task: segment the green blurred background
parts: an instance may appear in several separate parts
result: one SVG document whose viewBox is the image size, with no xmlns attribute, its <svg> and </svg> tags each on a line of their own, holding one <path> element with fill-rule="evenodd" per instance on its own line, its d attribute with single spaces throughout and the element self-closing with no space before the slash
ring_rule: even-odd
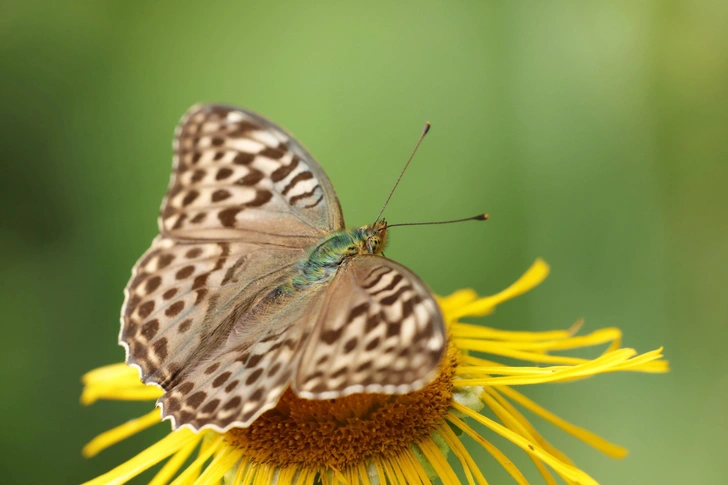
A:
<svg viewBox="0 0 728 485">
<path fill-rule="evenodd" d="M 124 358 L 116 342 L 122 291 L 133 264 L 156 234 L 156 214 L 170 174 L 172 130 L 181 114 L 194 102 L 219 101 L 252 108 L 288 128 L 316 155 L 336 187 L 350 225 L 372 221 L 427 119 L 434 126 L 386 213 L 391 223 L 461 217 L 487 210 L 493 217 L 489 223 L 393 230 L 388 255 L 414 269 L 440 294 L 470 286 L 487 295 L 510 285 L 539 255 L 552 264 L 552 276 L 537 290 L 503 306 L 483 323 L 505 329 L 542 330 L 565 327 L 584 316 L 587 330 L 616 325 L 625 331 L 624 345 L 646 351 L 663 345 L 674 370 L 668 375 L 612 374 L 581 382 L 524 389 L 527 394 L 552 411 L 631 449 L 628 459 L 614 462 L 534 417 L 542 432 L 602 484 L 726 484 L 725 435 L 728 430 L 728 379 L 722 369 L 728 332 L 728 196 L 728 5 L 725 1 L 557 2 L 351 2 L 211 2 L 189 8 L 178 2 L 4 2 L 0 8 L 0 150 L 2 312 L 0 474 L 1 483 L 78 483 L 106 471 L 152 442 L 167 425 L 124 442 L 87 461 L 79 450 L 92 436 L 148 409 L 149 404 L 101 402 L 87 409 L 78 405 L 82 372 Z M 491 484 L 513 483 L 494 461 L 470 443 Z M 542 483 L 528 459 L 518 450 L 495 439 L 535 483 Z"/>
</svg>

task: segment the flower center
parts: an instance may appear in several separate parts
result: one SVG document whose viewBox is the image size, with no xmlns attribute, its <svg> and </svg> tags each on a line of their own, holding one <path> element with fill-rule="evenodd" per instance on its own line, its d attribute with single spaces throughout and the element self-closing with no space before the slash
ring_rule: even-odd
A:
<svg viewBox="0 0 728 485">
<path fill-rule="evenodd" d="M 418 391 L 402 395 L 368 394 L 355 394 L 341 398 L 326 400 L 308 400 L 297 397 L 289 388 L 284 394 L 276 407 L 263 414 L 247 428 L 235 428 L 228 431 L 224 437 L 230 445 L 240 448 L 255 461 L 281 467 L 300 465 L 319 468 L 330 467 L 344 468 L 352 464 L 361 463 L 371 457 L 396 455 L 429 436 L 442 423 L 452 400 L 452 385 L 459 354 L 456 347 L 451 344 L 441 365 L 440 372 L 434 381 Z"/>
</svg>

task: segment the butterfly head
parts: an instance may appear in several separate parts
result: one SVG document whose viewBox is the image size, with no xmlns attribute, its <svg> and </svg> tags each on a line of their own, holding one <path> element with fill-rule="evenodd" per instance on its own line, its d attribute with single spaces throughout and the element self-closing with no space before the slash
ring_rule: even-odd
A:
<svg viewBox="0 0 728 485">
<path fill-rule="evenodd" d="M 362 228 L 365 236 L 364 245 L 362 253 L 379 255 L 384 251 L 387 240 L 387 225 L 386 220 L 382 219 L 374 224 L 365 226 Z"/>
</svg>

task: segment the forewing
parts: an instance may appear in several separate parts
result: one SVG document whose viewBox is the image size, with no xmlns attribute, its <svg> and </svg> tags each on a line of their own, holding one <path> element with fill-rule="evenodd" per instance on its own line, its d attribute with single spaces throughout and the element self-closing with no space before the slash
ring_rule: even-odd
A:
<svg viewBox="0 0 728 485">
<path fill-rule="evenodd" d="M 132 277 L 125 291 L 126 298 L 122 308 L 120 342 L 127 350 L 127 363 L 139 367 L 143 382 L 156 384 L 166 389 L 227 334 L 232 324 L 229 317 L 234 310 L 252 301 L 284 275 L 292 263 L 304 255 L 304 250 L 237 242 L 196 242 L 182 243 L 173 239 L 159 236 L 133 269 Z"/>
<path fill-rule="evenodd" d="M 426 285 L 414 274 L 402 265 L 383 257 L 366 255 L 356 257 L 339 270 L 328 291 L 324 305 L 313 332 L 306 344 L 293 383 L 293 390 L 301 397 L 311 399 L 335 398 L 359 392 L 396 394 L 412 392 L 424 386 L 434 378 L 445 349 L 445 329 L 440 309 Z"/>
<path fill-rule="evenodd" d="M 215 105 L 196 105 L 184 115 L 175 133 L 174 150 L 174 166 L 167 196 L 162 205 L 159 223 L 161 233 L 179 239 L 233 240 L 305 247 L 314 239 L 344 227 L 342 212 L 335 192 L 325 173 L 314 159 L 289 133 L 259 115 L 234 107 Z"/>
<path fill-rule="evenodd" d="M 247 427 L 262 413 L 274 407 L 290 384 L 303 347 L 323 303 L 321 295 L 325 288 L 315 287 L 309 290 L 303 290 L 293 298 L 280 302 L 274 297 L 264 298 L 235 324 L 226 341 L 220 347 L 176 384 L 159 400 L 164 418 L 172 419 L 174 426 L 186 425 L 196 430 L 210 428 L 223 432 L 232 427 Z"/>
</svg>

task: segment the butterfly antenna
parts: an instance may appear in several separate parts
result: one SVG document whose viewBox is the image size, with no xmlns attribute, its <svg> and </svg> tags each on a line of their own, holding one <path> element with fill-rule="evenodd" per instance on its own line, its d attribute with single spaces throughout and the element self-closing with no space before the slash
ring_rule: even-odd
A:
<svg viewBox="0 0 728 485">
<path fill-rule="evenodd" d="M 434 225 L 455 223 L 469 221 L 473 220 L 484 221 L 489 219 L 489 214 L 479 214 L 479 215 L 467 218 L 452 220 L 432 222 L 405 223 L 397 224 L 391 224 L 387 225 L 387 229 L 392 227 L 403 226 L 411 226 L 430 225 Z"/>
<path fill-rule="evenodd" d="M 429 120 L 425 125 L 421 134 L 410 156 L 400 174 L 395 184 L 386 200 L 384 205 L 380 211 L 374 223 L 375 224 L 379 221 L 386 207 L 398 185 L 403 175 L 408 167 L 419 147 L 426 134 L 427 134 L 431 126 Z"/>
</svg>

